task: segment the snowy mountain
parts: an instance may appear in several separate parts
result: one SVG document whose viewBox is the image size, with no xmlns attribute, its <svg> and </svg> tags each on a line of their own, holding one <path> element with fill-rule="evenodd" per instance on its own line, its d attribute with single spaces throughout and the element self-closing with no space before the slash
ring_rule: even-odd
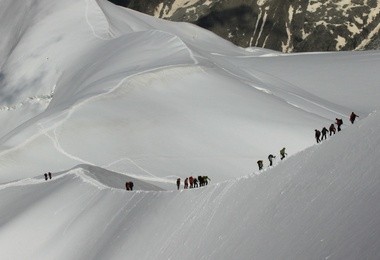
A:
<svg viewBox="0 0 380 260">
<path fill-rule="evenodd" d="M 161 0 L 157 1 L 141 0 L 137 1 L 131 0 L 110 0 L 111 2 L 149 14 L 153 16 L 170 20 L 190 22 L 212 31 L 237 45 L 244 47 L 261 47 L 286 52 L 325 51 L 350 50 L 371 50 L 380 48 L 379 38 L 380 22 L 380 2 L 364 0 L 359 1 L 349 0 L 341 0 L 333 1 L 329 0 L 319 1 L 260 0 L 254 1 L 237 0 L 231 1 L 207 0 L 194 0 L 190 1 L 178 0 Z"/>
<path fill-rule="evenodd" d="M 40 0 L 0 0 L 0 122 L 0 252 L 3 259 L 312 259 L 379 259 L 379 173 L 379 111 L 380 51 L 285 54 L 260 48 L 240 48 L 208 31 L 191 24 L 166 21 L 114 5 L 106 0 L 70 0 L 62 1 Z M 188 190 L 176 190 L 175 180 L 179 177 L 183 180 L 190 175 L 208 175 L 211 179 L 209 186 Z M 343 131 L 315 146 L 314 131 L 335 122 L 335 118 L 344 118 Z M 270 152 L 278 156 L 274 166 L 270 168 L 266 159 Z M 359 121 L 352 125 L 347 119 L 352 110 L 359 115 Z M 280 162 L 278 152 L 285 146 L 289 157 Z M 125 191 L 125 181 L 134 181 L 135 191 Z M 256 162 L 264 159 L 265 170 L 258 172 Z M 52 172 L 52 179 L 44 180 L 44 172 Z"/>
</svg>

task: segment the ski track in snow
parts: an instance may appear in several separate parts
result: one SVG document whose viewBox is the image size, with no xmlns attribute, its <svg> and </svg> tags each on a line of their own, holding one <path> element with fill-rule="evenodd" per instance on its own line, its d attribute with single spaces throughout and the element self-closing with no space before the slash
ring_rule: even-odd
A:
<svg viewBox="0 0 380 260">
<path fill-rule="evenodd" d="M 43 131 L 44 135 L 48 137 L 52 142 L 57 151 L 69 158 L 75 161 L 77 161 L 84 164 L 94 165 L 93 163 L 86 161 L 80 158 L 65 151 L 60 144 L 56 133 L 57 128 L 54 128 L 53 131 L 54 137 L 50 136 L 47 132 L 48 131 Z M 39 125 L 42 127 L 42 126 L 40 123 Z"/>
<path fill-rule="evenodd" d="M 308 113 L 318 115 L 307 109 L 303 106 L 292 103 L 281 97 L 277 95 L 272 91 L 265 88 L 256 86 L 252 84 L 250 79 L 243 76 L 235 73 L 231 70 L 220 66 L 218 63 L 210 60 L 215 66 L 221 69 L 237 79 L 242 82 L 251 86 L 258 90 L 270 95 L 274 95 L 285 102 L 294 107 L 302 110 Z M 290 95 L 295 97 L 306 102 L 315 106 L 323 109 L 332 113 L 334 113 L 343 117 L 347 117 L 347 115 L 317 103 L 309 99 L 302 97 L 299 95 L 290 91 L 286 91 L 281 89 L 277 89 L 276 91 L 284 93 L 286 95 Z M 266 78 L 266 82 L 272 82 L 277 81 L 284 85 L 294 89 L 300 89 L 295 85 L 294 85 L 288 81 L 268 73 L 260 71 L 255 68 L 255 72 L 259 73 Z M 249 72 L 246 72 L 251 76 L 262 82 L 262 86 L 266 85 L 263 80 L 259 78 L 259 75 L 253 75 Z M 225 57 L 230 57 L 228 56 L 216 53 L 212 53 L 212 55 L 220 56 Z M 310 95 L 315 96 L 303 90 L 302 91 Z M 314 96 L 318 99 L 320 97 Z"/>
<path fill-rule="evenodd" d="M 339 115 L 344 117 L 348 116 L 344 114 L 335 110 L 329 108 L 313 101 L 310 99 L 308 99 L 290 91 L 287 91 L 278 89 L 277 91 L 282 92 L 286 94 L 291 95 L 297 98 L 315 106 L 321 108 L 325 110 Z M 265 72 L 259 71 L 255 69 L 255 71 L 260 73 L 266 77 L 267 77 L 267 81 L 271 81 L 271 82 L 275 81 L 279 81 L 282 85 L 285 85 L 292 88 L 296 88 L 298 89 L 299 88 L 288 81 L 273 75 Z M 280 97 L 278 98 L 280 98 L 290 105 L 303 110 L 304 111 L 313 114 L 316 114 L 309 110 L 308 110 L 303 106 L 297 105 L 290 102 Z M 307 92 L 308 94 L 313 95 L 311 94 Z M 320 98 L 318 97 L 316 96 L 316 98 Z"/>
<path fill-rule="evenodd" d="M 130 158 L 128 157 L 124 157 L 126 158 L 122 158 L 117 160 L 116 161 L 104 166 L 100 166 L 103 168 L 107 168 L 111 167 L 111 166 L 121 162 L 124 161 L 128 161 L 137 167 L 137 168 L 153 177 L 158 178 L 160 177 L 158 177 L 142 167 Z"/>
</svg>

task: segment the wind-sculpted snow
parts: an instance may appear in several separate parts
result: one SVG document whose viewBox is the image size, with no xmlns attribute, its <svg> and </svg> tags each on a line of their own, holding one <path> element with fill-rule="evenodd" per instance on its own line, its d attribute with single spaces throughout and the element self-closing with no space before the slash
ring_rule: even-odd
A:
<svg viewBox="0 0 380 260">
<path fill-rule="evenodd" d="M 106 1 L 0 0 L 0 56 L 0 123 L 0 256 L 5 259 L 311 259 L 335 258 L 340 259 L 379 259 L 379 198 L 379 118 L 376 113 L 368 115 L 378 108 L 380 75 L 376 70 L 380 64 L 378 52 L 288 55 L 261 49 L 246 49 L 239 48 L 209 32 L 190 24 L 168 22 L 115 6 Z M 343 131 L 314 147 L 313 130 L 330 125 L 336 117 L 344 119 Z M 212 181 L 207 187 L 177 192 L 175 182 L 179 176 L 182 180 L 191 176 L 208 175 Z M 284 161 L 277 159 L 276 167 L 257 173 L 255 161 L 265 159 L 271 153 L 276 154 L 285 146 L 290 157 Z M 347 117 L 353 111 L 359 115 L 359 121 L 351 127 Z M 134 181 L 136 192 L 125 191 L 125 181 Z M 44 172 L 53 172 L 53 179 L 45 181 L 43 177 Z"/>
<path fill-rule="evenodd" d="M 375 113 L 319 145 L 314 146 L 289 158 L 264 172 L 197 189 L 165 192 L 129 192 L 104 186 L 100 189 L 96 181 L 84 180 L 73 175 L 67 175 L 44 182 L 27 185 L 0 187 L 1 205 L 1 224 L 0 241 L 3 257 L 42 259 L 235 259 L 325 259 L 377 259 L 380 255 L 377 245 L 380 238 L 380 211 L 378 207 L 380 178 L 378 174 L 380 137 L 375 134 L 379 131 L 380 117 Z"/>
<path fill-rule="evenodd" d="M 25 33 L 19 36 L 8 22 L 1 26 L 12 48 L 4 47 L 7 56 L 0 72 L 1 107 L 15 109 L 0 111 L 0 118 L 3 123 L 0 140 L 0 181 L 5 182 L 34 176 L 47 171 L 64 171 L 78 164 L 96 165 L 111 170 L 151 179 L 185 177 L 191 175 L 213 175 L 215 180 L 224 180 L 250 173 L 256 167 L 254 162 L 286 146 L 290 155 L 313 144 L 312 130 L 327 125 L 336 117 L 346 118 L 351 111 L 356 111 L 362 118 L 378 106 L 378 93 L 375 82 L 380 81 L 380 74 L 373 71 L 379 66 L 378 53 L 372 55 L 347 53 L 316 55 L 298 55 L 288 56 L 265 50 L 241 49 L 207 31 L 190 24 L 168 22 L 115 6 L 107 1 L 75 1 L 55 2 L 40 0 L 33 5 L 33 11 L 26 17 L 10 16 L 10 23 L 18 22 L 23 24 Z M 1 0 L 11 10 L 22 4 L 17 1 Z M 38 102 L 25 102 L 29 97 L 51 97 Z M 70 14 L 71 19 L 64 19 Z M 329 66 L 328 70 L 320 69 Z"/>
</svg>

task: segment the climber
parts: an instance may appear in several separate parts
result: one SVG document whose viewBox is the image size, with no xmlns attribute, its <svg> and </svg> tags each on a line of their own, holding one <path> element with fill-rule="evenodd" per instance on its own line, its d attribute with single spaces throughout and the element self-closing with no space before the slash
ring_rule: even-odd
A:
<svg viewBox="0 0 380 260">
<path fill-rule="evenodd" d="M 280 152 L 281 158 L 279 159 L 283 160 L 287 154 L 285 151 L 285 147 L 281 149 Z"/>
<path fill-rule="evenodd" d="M 194 188 L 198 188 L 198 179 L 196 178 L 194 178 L 193 182 L 193 186 Z"/>
<path fill-rule="evenodd" d="M 321 140 L 327 139 L 327 135 L 328 131 L 326 127 L 323 127 L 322 132 L 321 130 L 322 136 Z"/>
<path fill-rule="evenodd" d="M 331 124 L 329 128 L 329 129 L 330 137 L 331 135 L 336 133 L 336 129 L 334 124 Z"/>
<path fill-rule="evenodd" d="M 268 159 L 270 163 L 269 167 L 270 166 L 274 165 L 273 164 L 273 159 L 277 157 L 271 154 L 268 156 Z"/>
<path fill-rule="evenodd" d="M 341 119 L 336 118 L 337 130 L 338 132 L 341 131 L 341 125 L 343 124 L 343 120 Z"/>
<path fill-rule="evenodd" d="M 257 163 L 260 171 L 261 169 L 262 171 L 263 165 L 263 161 L 262 160 L 258 160 Z"/>
<path fill-rule="evenodd" d="M 190 175 L 189 180 L 190 188 L 193 188 L 193 182 L 194 178 L 191 176 Z"/>
<path fill-rule="evenodd" d="M 357 115 L 353 112 L 352 112 L 350 116 L 350 120 L 353 125 L 356 118 L 356 117 L 360 117 Z"/>
<path fill-rule="evenodd" d="M 316 142 L 319 143 L 320 142 L 320 138 L 321 132 L 319 130 L 315 129 L 315 134 Z"/>
<path fill-rule="evenodd" d="M 204 185 L 208 185 L 208 181 L 212 181 L 211 180 L 208 176 L 203 176 L 203 179 Z"/>
</svg>

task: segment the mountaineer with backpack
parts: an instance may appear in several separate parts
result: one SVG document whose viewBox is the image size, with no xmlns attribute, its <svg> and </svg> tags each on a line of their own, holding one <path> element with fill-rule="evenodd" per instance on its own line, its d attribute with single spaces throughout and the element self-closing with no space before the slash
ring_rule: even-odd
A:
<svg viewBox="0 0 380 260">
<path fill-rule="evenodd" d="M 131 182 L 127 182 L 125 183 L 126 189 L 126 190 L 131 191 L 133 191 L 133 186 L 134 186 L 133 182 L 129 181 Z"/>
<path fill-rule="evenodd" d="M 189 180 L 190 188 L 193 188 L 193 177 L 191 176 L 190 175 Z"/>
<path fill-rule="evenodd" d="M 261 169 L 262 171 L 263 165 L 263 161 L 262 160 L 258 160 L 257 163 L 260 171 Z"/>
<path fill-rule="evenodd" d="M 203 179 L 204 185 L 208 185 L 208 181 L 212 181 L 211 180 L 208 176 L 203 176 Z"/>
<path fill-rule="evenodd" d="M 356 118 L 356 117 L 360 117 L 357 115 L 356 115 L 353 111 L 350 116 L 350 121 L 353 125 Z"/>
<path fill-rule="evenodd" d="M 203 176 L 198 176 L 199 186 L 201 187 L 205 185 Z"/>
<path fill-rule="evenodd" d="M 198 188 L 198 179 L 196 178 L 194 178 L 193 183 L 194 187 L 193 185 L 194 188 Z"/>
<path fill-rule="evenodd" d="M 277 157 L 271 154 L 268 156 L 268 159 L 270 163 L 269 167 L 270 166 L 274 165 L 273 164 L 273 159 Z"/>
<path fill-rule="evenodd" d="M 327 139 L 327 135 L 328 131 L 326 127 L 323 127 L 322 132 L 321 130 L 322 136 L 321 141 L 325 139 Z"/>
<path fill-rule="evenodd" d="M 331 124 L 329 128 L 329 129 L 330 137 L 331 135 L 336 133 L 336 129 L 334 124 Z"/>
<path fill-rule="evenodd" d="M 319 130 L 315 129 L 315 134 L 316 142 L 319 143 L 320 142 L 320 138 L 321 132 Z"/>
<path fill-rule="evenodd" d="M 341 131 L 341 125 L 343 125 L 343 120 L 341 119 L 336 118 L 337 130 L 338 132 Z"/>
<path fill-rule="evenodd" d="M 287 154 L 285 151 L 285 147 L 281 149 L 280 152 L 281 158 L 279 159 L 283 160 Z"/>
</svg>

